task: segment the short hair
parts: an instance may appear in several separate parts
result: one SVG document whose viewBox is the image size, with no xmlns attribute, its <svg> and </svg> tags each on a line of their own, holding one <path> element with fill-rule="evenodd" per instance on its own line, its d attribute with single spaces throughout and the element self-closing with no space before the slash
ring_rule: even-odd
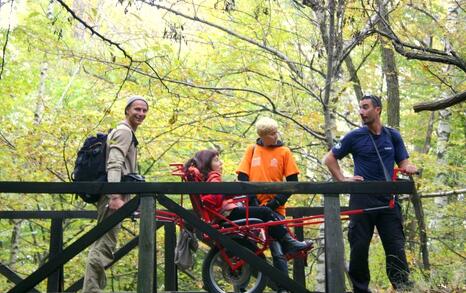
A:
<svg viewBox="0 0 466 293">
<path fill-rule="evenodd" d="M 278 130 L 278 124 L 274 119 L 267 117 L 263 117 L 259 119 L 258 120 L 255 125 L 256 127 L 257 133 L 259 136 L 266 135 L 273 132 Z"/>
<path fill-rule="evenodd" d="M 365 95 L 360 99 L 363 100 L 370 99 L 374 107 L 380 107 L 382 111 L 382 103 L 381 98 L 375 95 Z"/>
</svg>

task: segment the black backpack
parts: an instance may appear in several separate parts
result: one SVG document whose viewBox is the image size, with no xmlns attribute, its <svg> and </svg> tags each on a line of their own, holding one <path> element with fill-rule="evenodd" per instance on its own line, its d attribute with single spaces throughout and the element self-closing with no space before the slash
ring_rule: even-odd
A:
<svg viewBox="0 0 466 293">
<path fill-rule="evenodd" d="M 75 164 L 74 170 L 71 177 L 73 182 L 92 181 L 105 182 L 107 181 L 106 162 L 107 134 L 97 133 L 97 136 L 90 136 L 85 140 L 83 145 L 78 152 Z M 87 203 L 94 203 L 98 201 L 101 195 L 102 194 L 94 194 L 78 193 L 77 195 Z"/>
</svg>

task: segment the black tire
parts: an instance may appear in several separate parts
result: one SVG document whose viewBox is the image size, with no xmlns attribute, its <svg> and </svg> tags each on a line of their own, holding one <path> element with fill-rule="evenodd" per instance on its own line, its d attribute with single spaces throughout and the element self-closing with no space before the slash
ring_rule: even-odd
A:
<svg viewBox="0 0 466 293">
<path fill-rule="evenodd" d="M 208 253 L 203 263 L 202 274 L 204 286 L 207 292 L 214 293 L 239 292 L 252 293 L 258 293 L 263 292 L 267 283 L 267 278 L 262 272 L 256 271 L 246 262 L 238 272 L 233 273 L 226 262 L 221 258 L 220 251 L 217 247 L 213 247 Z"/>
</svg>

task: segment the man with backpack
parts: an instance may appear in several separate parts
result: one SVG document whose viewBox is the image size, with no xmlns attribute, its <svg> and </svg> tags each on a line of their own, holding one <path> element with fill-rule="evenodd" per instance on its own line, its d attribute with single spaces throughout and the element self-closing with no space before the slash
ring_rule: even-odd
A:
<svg viewBox="0 0 466 293">
<path fill-rule="evenodd" d="M 408 160 L 409 156 L 400 133 L 394 129 L 382 126 L 380 117 L 382 109 L 381 98 L 371 95 L 365 95 L 359 103 L 359 113 L 363 122 L 364 126 L 348 133 L 330 150 L 324 158 L 325 163 L 336 181 L 391 181 L 395 163 L 408 174 L 413 174 L 417 172 L 416 167 Z M 368 255 L 370 243 L 376 226 L 384 248 L 386 259 L 386 272 L 393 287 L 397 290 L 411 289 L 412 283 L 409 279 L 409 270 L 404 249 L 405 241 L 402 223 L 401 208 L 397 201 L 393 208 L 378 209 L 368 213 L 351 215 L 348 232 L 348 237 L 350 245 L 350 256 L 349 273 L 355 293 L 362 292 L 370 292 L 369 287 L 370 275 L 368 263 Z M 392 199 L 392 195 L 382 193 L 378 195 L 350 195 L 350 209 L 386 207 Z M 347 177 L 343 174 L 337 160 L 341 159 L 351 152 L 354 163 L 354 175 Z"/>
<path fill-rule="evenodd" d="M 120 123 L 116 128 L 111 131 L 107 138 L 106 159 L 107 182 L 119 182 L 124 181 L 125 175 L 137 173 L 137 148 L 138 142 L 135 135 L 135 132 L 145 119 L 149 106 L 144 97 L 140 96 L 130 96 L 127 101 L 125 109 L 125 120 Z M 83 292 L 102 292 L 106 284 L 105 266 L 113 260 L 113 255 L 117 242 L 118 233 L 121 225 L 117 225 L 99 239 L 95 241 L 90 250 L 87 261 L 83 287 Z M 129 195 L 117 194 L 108 194 L 100 196 L 97 202 L 98 223 L 113 213 L 124 205 L 129 200 Z"/>
</svg>

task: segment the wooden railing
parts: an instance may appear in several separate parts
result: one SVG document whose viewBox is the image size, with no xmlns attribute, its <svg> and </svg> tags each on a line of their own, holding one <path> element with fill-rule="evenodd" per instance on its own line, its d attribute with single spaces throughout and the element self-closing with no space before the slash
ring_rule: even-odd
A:
<svg viewBox="0 0 466 293">
<path fill-rule="evenodd" d="M 63 289 L 63 265 L 125 218 L 130 216 L 141 205 L 140 235 L 122 247 L 115 255 L 117 261 L 134 247 L 139 246 L 138 281 L 137 292 L 156 292 L 155 247 L 155 230 L 163 226 L 154 222 L 154 212 L 156 208 L 156 202 L 185 219 L 197 229 L 213 238 L 241 258 L 247 258 L 250 265 L 293 292 L 310 292 L 305 288 L 303 268 L 297 265 L 294 272 L 294 280 L 282 273 L 227 237 L 222 235 L 195 216 L 168 198 L 165 194 L 195 194 L 212 193 L 235 194 L 276 193 L 309 194 L 324 194 L 325 243 L 326 267 L 326 292 L 345 292 L 343 239 L 340 216 L 339 194 L 372 194 L 385 193 L 408 194 L 413 192 L 415 185 L 411 182 L 311 183 L 302 182 L 264 183 L 237 182 L 233 183 L 54 183 L 32 182 L 0 182 L 0 193 L 30 193 L 71 194 L 80 192 L 110 194 L 115 193 L 140 194 L 120 209 L 67 247 L 63 249 L 63 235 L 62 226 L 64 218 L 95 218 L 95 212 L 85 211 L 40 212 L 36 211 L 0 211 L 0 218 L 49 218 L 52 222 L 52 231 L 50 243 L 49 260 L 30 275 L 23 280 L 2 264 L 0 268 L 0 273 L 16 284 L 9 292 L 26 292 L 35 291 L 34 287 L 48 277 L 47 292 L 67 291 L 77 291 L 83 280 L 78 281 L 69 288 Z M 173 264 L 173 251 L 165 250 L 165 289 L 171 291 L 176 291 L 177 287 L 176 269 Z M 165 246 L 175 247 L 174 225 L 166 222 L 164 228 L 167 234 Z M 290 209 L 288 214 L 297 217 L 322 212 L 322 208 L 311 208 L 307 210 L 301 209 Z M 302 231 L 297 230 L 297 236 L 302 235 Z"/>
</svg>

